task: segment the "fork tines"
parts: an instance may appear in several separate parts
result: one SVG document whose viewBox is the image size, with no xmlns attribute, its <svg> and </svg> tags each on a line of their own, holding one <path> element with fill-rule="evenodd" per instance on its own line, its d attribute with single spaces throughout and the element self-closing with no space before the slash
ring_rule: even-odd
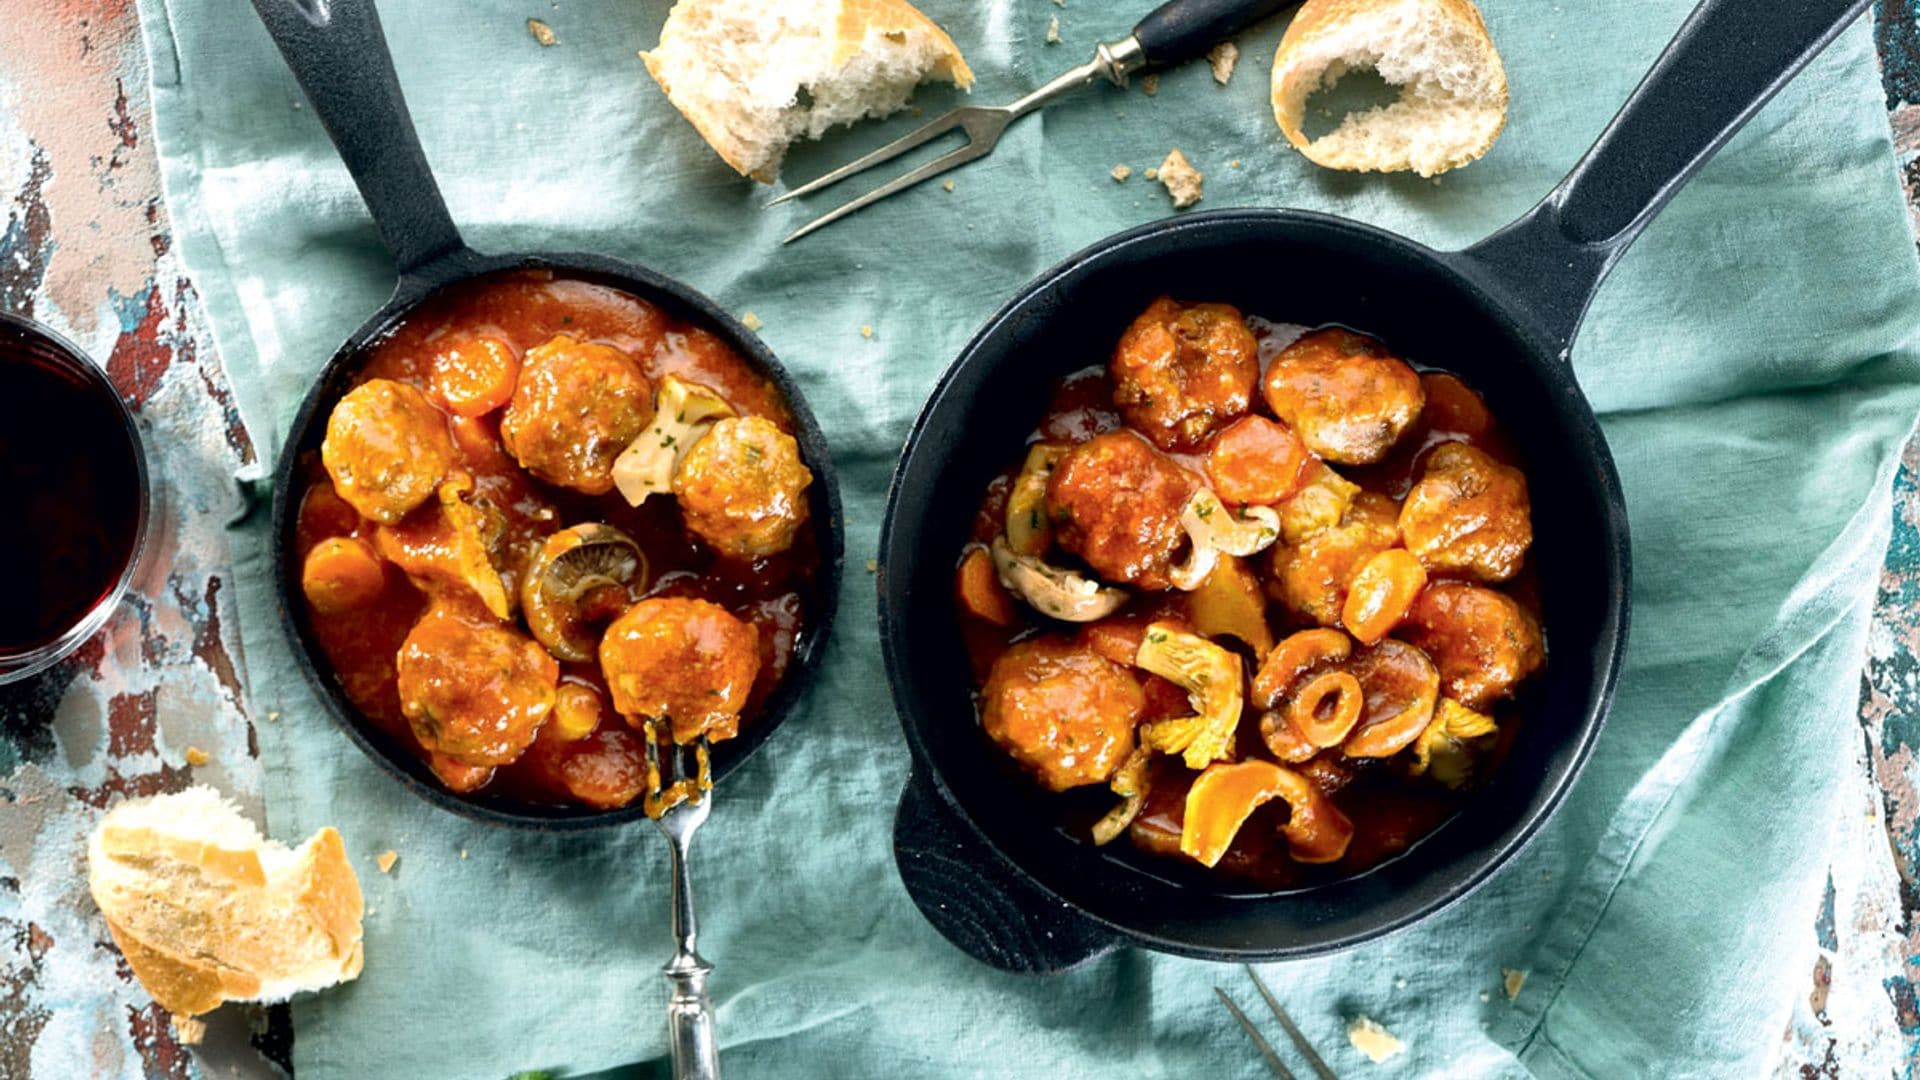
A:
<svg viewBox="0 0 1920 1080">
<path fill-rule="evenodd" d="M 784 239 L 787 244 L 883 199 L 987 154 L 1012 117 L 1008 110 L 966 105 L 949 112 L 901 138 L 768 202 L 769 207 L 817 192 L 851 176 L 894 159 L 944 135 L 959 132 L 967 136 L 966 143 L 891 180 L 812 221 Z"/>
</svg>

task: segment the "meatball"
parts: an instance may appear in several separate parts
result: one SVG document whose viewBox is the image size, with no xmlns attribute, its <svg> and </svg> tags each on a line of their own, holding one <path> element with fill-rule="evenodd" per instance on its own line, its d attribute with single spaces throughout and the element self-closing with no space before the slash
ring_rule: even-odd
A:
<svg viewBox="0 0 1920 1080">
<path fill-rule="evenodd" d="M 1390 355 L 1379 341 L 1338 327 L 1309 332 L 1281 351 L 1268 368 L 1263 387 L 1265 400 L 1276 415 L 1292 427 L 1313 452 L 1331 462 L 1353 465 L 1378 463 L 1417 419 L 1425 401 L 1420 377 L 1405 362 Z"/>
<path fill-rule="evenodd" d="M 1464 572 L 1483 581 L 1505 581 L 1518 572 L 1532 540 L 1529 498 L 1524 474 L 1517 468 L 1502 464 L 1481 450 L 1463 443 L 1445 443 L 1430 451 L 1421 478 L 1409 492 L 1398 521 L 1408 548 L 1431 570 Z"/>
<path fill-rule="evenodd" d="M 648 718 L 668 721 L 676 743 L 688 743 L 704 734 L 719 740 L 733 735 L 760 666 L 757 629 L 714 603 L 689 598 L 649 598 L 631 606 L 607 628 L 600 645 L 600 661 L 616 710 L 634 722 Z"/>
<path fill-rule="evenodd" d="M 1501 592 L 1465 583 L 1443 582 L 1430 585 L 1415 603 L 1398 632 L 1407 641 L 1425 651 L 1438 667 L 1443 693 L 1471 709 L 1484 711 L 1499 699 L 1508 696 L 1518 684 L 1543 665 L 1546 651 L 1537 621 L 1514 600 Z"/>
<path fill-rule="evenodd" d="M 501 423 L 501 440 L 523 467 L 548 482 L 588 494 L 602 494 L 613 489 L 612 465 L 617 457 L 651 422 L 654 412 L 651 383 L 634 360 L 619 349 L 558 335 L 527 353 Z"/>
<path fill-rule="evenodd" d="M 1386 496 L 1368 492 L 1357 496 L 1336 525 L 1302 538 L 1298 543 L 1276 543 L 1270 566 L 1269 593 L 1292 611 L 1323 626 L 1340 626 L 1350 578 L 1374 555 L 1399 543 L 1396 503 Z"/>
<path fill-rule="evenodd" d="M 517 759 L 533 741 L 553 705 L 559 673 L 557 662 L 532 640 L 479 611 L 459 604 L 433 607 L 410 631 L 397 654 L 397 685 L 403 713 L 423 747 L 465 765 L 481 767 L 504 765 Z"/>
<path fill-rule="evenodd" d="M 417 388 L 391 379 L 372 379 L 356 387 L 340 399 L 330 415 L 321 449 L 322 462 L 333 480 L 335 491 L 363 516 L 380 523 L 394 524 L 429 498 L 451 468 L 456 456 L 443 416 Z"/>
<path fill-rule="evenodd" d="M 1196 478 L 1131 431 L 1107 432 L 1076 447 L 1063 457 L 1049 480 L 1047 500 L 1059 545 L 1084 560 L 1101 577 L 1153 590 L 1167 590 L 1176 554 L 1186 537 L 1180 518 L 1186 501 L 1198 486 Z"/>
<path fill-rule="evenodd" d="M 1183 304 L 1161 296 L 1125 330 L 1110 363 L 1114 401 L 1126 423 L 1164 450 L 1195 451 L 1213 431 L 1247 413 L 1259 374 L 1258 346 L 1239 310 L 1224 304 Z"/>
<path fill-rule="evenodd" d="M 1147 703 L 1138 678 L 1129 670 L 1063 638 L 1046 637 L 1021 642 L 1008 649 L 995 662 L 982 691 L 982 724 L 986 734 L 1053 791 L 1106 781 L 1134 749 L 1134 731 Z"/>
<path fill-rule="evenodd" d="M 688 527 L 719 552 L 739 559 L 752 559 L 788 550 L 810 510 L 804 494 L 813 477 L 801 460 L 797 441 L 765 418 L 723 418 L 689 449 L 671 482 Z"/>
</svg>

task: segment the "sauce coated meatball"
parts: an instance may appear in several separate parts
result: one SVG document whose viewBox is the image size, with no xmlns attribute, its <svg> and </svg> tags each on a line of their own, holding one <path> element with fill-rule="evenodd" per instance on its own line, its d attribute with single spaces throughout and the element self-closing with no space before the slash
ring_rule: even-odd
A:
<svg viewBox="0 0 1920 1080">
<path fill-rule="evenodd" d="M 1263 386 L 1264 398 L 1275 414 L 1293 428 L 1312 451 L 1332 463 L 1355 465 L 1378 463 L 1418 418 L 1425 398 L 1419 377 L 1407 363 L 1389 354 L 1378 340 L 1335 327 L 1309 332 L 1283 350 L 1269 366 Z"/>
<path fill-rule="evenodd" d="M 648 718 L 668 721 L 675 742 L 688 743 L 704 734 L 715 740 L 732 737 L 761 663 L 756 628 L 712 602 L 685 598 L 650 598 L 633 605 L 609 626 L 600 643 L 599 658 L 616 710 L 634 722 Z"/>
<path fill-rule="evenodd" d="M 604 494 L 613 488 L 612 466 L 616 458 L 653 418 L 652 384 L 634 360 L 619 349 L 559 335 L 526 353 L 511 399 L 501 421 L 500 434 L 507 449 L 524 468 L 548 482 L 592 495 Z"/>
<path fill-rule="evenodd" d="M 1081 558 L 1101 577 L 1151 590 L 1167 590 L 1176 554 L 1187 535 L 1180 522 L 1183 507 L 1198 485 L 1195 477 L 1131 431 L 1107 432 L 1076 447 L 1064 456 L 1049 479 L 1047 498 L 1059 545 Z"/>
<path fill-rule="evenodd" d="M 1324 626 L 1341 626 L 1348 586 L 1354 573 L 1371 557 L 1398 544 L 1397 506 L 1390 498 L 1374 493 L 1361 493 L 1335 525 L 1302 538 L 1299 542 L 1275 544 L 1268 591 L 1291 611 Z"/>
<path fill-rule="evenodd" d="M 672 487 L 689 528 L 723 554 L 750 560 L 787 550 L 810 512 L 804 493 L 813 477 L 801 460 L 797 441 L 765 418 L 749 417 L 722 419 L 688 451 L 673 478 Z"/>
<path fill-rule="evenodd" d="M 1545 650 L 1538 624 L 1516 601 L 1501 592 L 1464 583 L 1444 582 L 1430 585 L 1415 602 L 1399 632 L 1409 642 L 1428 653 L 1439 670 L 1442 692 L 1470 708 L 1484 711 L 1544 664 Z"/>
<path fill-rule="evenodd" d="M 1259 374 L 1258 346 L 1241 313 L 1231 305 L 1212 303 L 1187 305 L 1162 296 L 1126 329 L 1112 358 L 1113 399 L 1126 423 L 1164 450 L 1194 451 L 1215 431 L 1248 411 Z"/>
<path fill-rule="evenodd" d="M 1463 443 L 1445 443 L 1430 451 L 1421 477 L 1408 494 L 1400 516 L 1400 527 L 1408 548 L 1430 569 L 1464 572 L 1484 581 L 1505 581 L 1518 572 L 1532 540 L 1529 499 L 1525 477 L 1520 470 L 1497 461 L 1483 451 Z"/>
<path fill-rule="evenodd" d="M 412 628 L 397 655 L 397 684 L 402 711 L 423 747 L 467 766 L 483 767 L 503 765 L 516 760 L 532 743 L 553 705 L 559 673 L 557 662 L 533 640 L 479 612 L 450 604 L 432 609 Z"/>
<path fill-rule="evenodd" d="M 1059 638 L 1038 638 L 1016 644 L 996 660 L 982 690 L 982 725 L 989 736 L 1054 792 L 1107 780 L 1134 748 L 1134 729 L 1145 708 L 1145 694 L 1133 672 L 1081 646 Z"/>
<path fill-rule="evenodd" d="M 376 522 L 394 524 L 429 498 L 453 465 L 456 455 L 443 416 L 417 388 L 390 379 L 371 379 L 343 396 L 330 414 L 321 449 L 322 460 L 338 494 L 361 515 Z"/>
</svg>

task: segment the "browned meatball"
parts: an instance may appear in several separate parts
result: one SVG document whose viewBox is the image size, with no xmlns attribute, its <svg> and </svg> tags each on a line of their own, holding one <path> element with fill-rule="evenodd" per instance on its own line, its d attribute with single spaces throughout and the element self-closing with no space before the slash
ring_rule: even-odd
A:
<svg viewBox="0 0 1920 1080">
<path fill-rule="evenodd" d="M 1125 330 L 1110 363 L 1115 402 L 1127 424 L 1142 433 L 1162 450 L 1197 450 L 1209 435 L 1247 412 L 1259 374 L 1258 346 L 1239 310 L 1223 303 L 1183 304 L 1161 296 Z"/>
<path fill-rule="evenodd" d="M 1421 478 L 1408 493 L 1398 521 L 1408 548 L 1431 570 L 1462 571 L 1484 581 L 1505 581 L 1518 572 L 1532 540 L 1529 499 L 1525 477 L 1519 469 L 1498 462 L 1483 451 L 1463 443 L 1446 443 L 1430 451 Z"/>
<path fill-rule="evenodd" d="M 653 418 L 652 385 L 635 361 L 619 349 L 559 335 L 526 353 L 511 400 L 501 420 L 501 440 L 522 466 L 548 482 L 590 494 L 603 494 L 613 488 L 612 466 L 616 458 Z"/>
<path fill-rule="evenodd" d="M 685 744 L 705 733 L 716 740 L 733 735 L 760 665 L 757 629 L 714 603 L 689 598 L 650 598 L 633 605 L 607 628 L 600 645 L 600 664 L 612 695 L 614 709 L 635 722 L 648 718 L 669 721 L 674 741 Z"/>
<path fill-rule="evenodd" d="M 1335 327 L 1309 332 L 1284 349 L 1269 366 L 1262 391 L 1269 406 L 1320 457 L 1343 465 L 1377 463 L 1418 418 L 1425 398 L 1419 377 L 1407 363 L 1389 354 L 1378 340 Z"/>
<path fill-rule="evenodd" d="M 813 477 L 801 460 L 797 441 L 765 418 L 723 418 L 687 452 L 671 482 L 688 527 L 722 554 L 745 560 L 787 551 L 810 510 L 804 494 Z"/>
<path fill-rule="evenodd" d="M 380 523 L 394 524 L 430 497 L 454 463 L 455 455 L 443 416 L 420 391 L 410 385 L 387 379 L 372 379 L 344 395 L 331 412 L 321 450 L 323 464 L 333 479 L 336 492 L 365 517 Z"/>
<path fill-rule="evenodd" d="M 483 613 L 463 605 L 451 604 L 432 608 L 410 631 L 397 656 L 397 686 L 403 712 L 423 747 L 465 765 L 482 767 L 504 765 L 517 759 L 532 742 L 553 705 L 559 672 L 557 662 L 532 640 Z"/>
<path fill-rule="evenodd" d="M 1082 559 L 1102 578 L 1154 590 L 1169 589 L 1171 568 L 1186 534 L 1180 522 L 1183 506 L 1199 484 L 1195 477 L 1131 431 L 1107 432 L 1076 447 L 1064 456 L 1050 477 L 1047 495 L 1049 512 L 1057 526 L 1057 543 Z"/>
<path fill-rule="evenodd" d="M 1270 566 L 1269 593 L 1292 611 L 1323 626 L 1340 626 L 1350 579 L 1369 558 L 1398 544 L 1397 505 L 1389 497 L 1369 492 L 1356 497 L 1337 525 L 1308 535 L 1295 544 L 1276 543 Z"/>
<path fill-rule="evenodd" d="M 1066 639 L 1046 636 L 1018 643 L 997 658 L 982 690 L 982 725 L 989 736 L 1052 791 L 1105 781 L 1133 750 L 1135 726 L 1145 709 L 1145 695 L 1134 673 Z"/>
<path fill-rule="evenodd" d="M 1439 670 L 1442 692 L 1470 708 L 1484 711 L 1544 664 L 1545 649 L 1538 623 L 1516 601 L 1499 591 L 1463 583 L 1443 582 L 1429 585 L 1411 609 L 1398 634 L 1430 655 Z"/>
</svg>

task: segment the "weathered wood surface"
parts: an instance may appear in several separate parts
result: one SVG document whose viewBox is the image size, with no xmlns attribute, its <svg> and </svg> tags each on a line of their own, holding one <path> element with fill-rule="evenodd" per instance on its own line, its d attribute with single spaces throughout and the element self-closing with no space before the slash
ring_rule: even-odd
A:
<svg viewBox="0 0 1920 1080">
<path fill-rule="evenodd" d="M 253 458 L 193 291 L 173 254 L 148 131 L 146 74 L 135 15 L 128 0 L 0 0 L 0 306 L 52 324 L 102 361 L 139 417 L 151 453 L 158 508 L 152 545 L 134 594 L 103 635 L 46 677 L 0 691 L 0 1078 L 267 1076 L 281 1074 L 290 1039 L 283 1012 L 224 1010 L 205 1046 L 190 1053 L 174 1043 L 167 1018 L 133 982 L 84 890 L 84 837 L 109 799 L 210 781 L 256 807 L 261 789 L 255 723 L 241 675 L 223 522 L 234 496 L 230 476 Z M 1920 881 L 1920 444 L 1915 444 L 1898 481 L 1894 543 L 1886 565 L 1862 695 L 1855 806 L 1836 831 L 1829 900 L 1802 931 L 1817 935 L 1823 950 L 1781 1049 L 1780 1076 L 1920 1076 Z M 1877 15 L 1888 102 L 1910 200 L 1920 207 L 1920 29 L 1911 6 L 1891 3 Z M 188 746 L 211 756 L 204 766 L 186 764 Z"/>
</svg>

